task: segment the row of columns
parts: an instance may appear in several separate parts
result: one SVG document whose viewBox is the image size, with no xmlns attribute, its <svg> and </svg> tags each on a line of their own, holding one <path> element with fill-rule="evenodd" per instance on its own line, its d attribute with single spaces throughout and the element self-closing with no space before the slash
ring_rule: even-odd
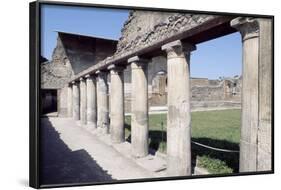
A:
<svg viewBox="0 0 281 190">
<path fill-rule="evenodd" d="M 168 94 L 167 137 L 167 173 L 174 176 L 191 175 L 191 125 L 190 102 L 190 53 L 196 49 L 195 45 L 178 40 L 164 45 L 160 48 L 167 53 Z M 112 142 L 115 143 L 120 143 L 125 141 L 124 128 L 124 84 L 123 73 L 125 66 L 111 65 L 105 70 L 99 70 L 93 75 L 88 75 L 84 78 L 80 78 L 80 83 L 73 82 L 69 89 L 72 99 L 72 103 L 69 103 L 69 117 L 72 117 L 83 125 L 86 125 L 98 130 L 102 133 L 110 133 Z M 256 84 L 258 72 L 258 33 L 253 28 L 257 26 L 252 24 L 252 20 L 243 19 L 238 21 L 237 19 L 231 22 L 232 26 L 241 31 L 243 38 L 243 83 L 242 114 L 240 166 L 240 170 L 243 171 L 253 167 L 247 160 L 254 156 L 256 148 L 251 146 L 256 140 L 256 135 L 248 131 L 254 130 L 257 124 L 258 111 L 257 102 L 257 84 Z M 136 56 L 127 60 L 132 70 L 131 83 L 132 89 L 131 96 L 132 94 L 131 140 L 132 154 L 136 157 L 143 157 L 148 155 L 148 136 L 149 132 L 148 119 L 148 95 L 147 66 L 148 60 Z M 109 69 L 111 77 L 110 104 L 110 112 L 109 106 L 107 76 Z"/>
<path fill-rule="evenodd" d="M 68 117 L 72 117 L 82 125 L 86 125 L 98 130 L 104 134 L 110 133 L 112 142 L 115 143 L 120 143 L 125 141 L 124 126 L 124 85 L 123 74 L 124 66 L 110 65 L 106 71 L 98 71 L 93 75 L 88 75 L 84 78 L 80 78 L 80 82 L 73 82 L 69 88 L 72 89 L 72 106 L 68 108 L 74 110 Z M 189 66 L 190 52 L 195 50 L 195 46 L 178 40 L 162 46 L 162 50 L 167 52 L 168 76 L 168 110 L 167 143 L 168 165 L 168 173 L 171 175 L 191 175 L 191 149 L 190 140 L 191 136 L 190 119 L 190 88 L 189 81 L 190 75 Z M 131 66 L 132 72 L 132 95 L 131 110 L 132 114 L 131 119 L 131 139 L 132 155 L 135 157 L 143 157 L 148 155 L 149 150 L 148 137 L 149 133 L 148 118 L 148 92 L 147 69 L 148 60 L 135 56 L 127 60 Z M 107 77 L 109 69 L 111 77 L 110 100 L 110 113 L 109 111 L 109 105 Z"/>
</svg>

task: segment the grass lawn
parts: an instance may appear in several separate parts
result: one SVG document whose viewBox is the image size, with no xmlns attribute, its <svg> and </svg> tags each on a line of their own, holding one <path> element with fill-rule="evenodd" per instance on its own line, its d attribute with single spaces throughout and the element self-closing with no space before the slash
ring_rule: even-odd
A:
<svg viewBox="0 0 281 190">
<path fill-rule="evenodd" d="M 191 116 L 192 130 L 192 141 L 198 142 L 207 145 L 218 148 L 235 150 L 239 150 L 240 128 L 240 116 L 241 110 L 234 109 L 232 110 L 206 111 L 198 112 L 192 112 Z M 239 153 L 228 153 L 211 150 L 192 144 L 192 162 L 194 165 L 197 157 L 199 166 L 206 168 L 211 173 L 229 173 L 238 172 L 239 162 Z M 166 153 L 166 114 L 158 114 L 156 115 L 149 115 L 149 144 L 150 148 Z M 125 119 L 126 127 L 125 134 L 127 139 L 130 140 L 130 116 L 126 116 Z"/>
</svg>

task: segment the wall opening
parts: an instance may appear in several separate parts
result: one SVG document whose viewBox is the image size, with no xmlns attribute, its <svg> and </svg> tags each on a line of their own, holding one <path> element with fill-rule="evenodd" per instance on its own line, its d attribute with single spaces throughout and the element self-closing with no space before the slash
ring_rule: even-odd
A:
<svg viewBox="0 0 281 190">
<path fill-rule="evenodd" d="M 41 106 L 42 114 L 47 114 L 51 113 L 59 111 L 58 110 L 57 94 L 57 90 L 55 89 L 41 89 L 41 102 L 42 102 Z"/>
</svg>

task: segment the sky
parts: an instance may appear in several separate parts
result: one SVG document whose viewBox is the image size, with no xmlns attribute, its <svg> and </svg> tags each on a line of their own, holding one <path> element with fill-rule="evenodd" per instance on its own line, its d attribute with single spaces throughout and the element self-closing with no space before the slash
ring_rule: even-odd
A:
<svg viewBox="0 0 281 190">
<path fill-rule="evenodd" d="M 42 14 L 41 21 L 41 54 L 45 57 L 50 60 L 52 56 L 53 50 L 56 46 L 57 34 L 55 31 L 61 31 L 86 35 L 109 38 L 118 40 L 121 35 L 121 30 L 125 21 L 128 19 L 129 10 L 119 9 L 83 7 L 62 6 L 52 5 L 43 5 L 41 13 Z M 191 77 L 200 77 L 212 79 L 217 79 L 220 77 L 232 77 L 236 75 L 241 75 L 242 67 L 242 43 L 240 34 L 238 32 L 209 41 L 203 43 L 197 44 L 197 50 L 193 51 L 191 55 L 191 63 L 190 67 Z"/>
</svg>

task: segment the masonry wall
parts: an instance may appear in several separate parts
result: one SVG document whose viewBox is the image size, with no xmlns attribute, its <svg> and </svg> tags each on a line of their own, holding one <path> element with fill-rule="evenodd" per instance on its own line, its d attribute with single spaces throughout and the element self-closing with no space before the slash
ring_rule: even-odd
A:
<svg viewBox="0 0 281 190">
<path fill-rule="evenodd" d="M 220 80 L 209 80 L 206 78 L 191 78 L 191 105 L 193 109 L 197 108 L 220 107 L 232 107 L 241 108 L 241 96 L 242 78 L 236 78 L 227 78 Z M 165 76 L 167 79 L 167 59 L 163 56 L 159 56 L 152 58 L 148 65 L 148 100 L 149 106 L 166 106 L 167 102 L 167 82 L 161 81 L 156 81 L 160 78 L 165 80 Z M 126 112 L 130 112 L 131 106 L 131 69 L 129 65 L 124 72 L 124 79 L 125 109 Z M 163 75 L 162 78 L 157 76 Z M 159 86 L 160 84 L 166 86 Z M 234 82 L 236 86 L 234 88 Z"/>
<path fill-rule="evenodd" d="M 68 93 L 68 89 L 69 88 L 65 87 L 58 90 L 58 116 L 61 117 L 67 117 L 67 105 Z"/>
</svg>

